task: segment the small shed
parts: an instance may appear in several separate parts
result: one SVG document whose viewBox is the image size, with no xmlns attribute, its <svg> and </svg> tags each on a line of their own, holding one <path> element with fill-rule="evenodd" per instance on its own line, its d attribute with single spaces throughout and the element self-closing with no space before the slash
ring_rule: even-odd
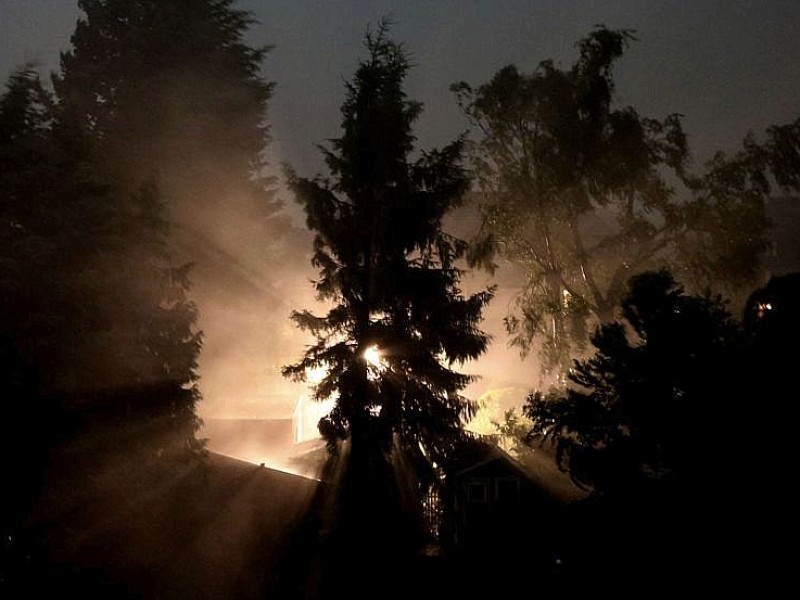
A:
<svg viewBox="0 0 800 600">
<path fill-rule="evenodd" d="M 446 527 L 442 528 L 442 545 L 463 553 L 485 552 L 487 548 L 496 550 L 508 546 L 515 547 L 522 540 L 538 539 L 543 543 L 555 532 L 559 518 L 568 502 L 535 474 L 493 443 L 475 440 L 455 456 L 446 470 L 447 487 L 442 499 Z"/>
</svg>

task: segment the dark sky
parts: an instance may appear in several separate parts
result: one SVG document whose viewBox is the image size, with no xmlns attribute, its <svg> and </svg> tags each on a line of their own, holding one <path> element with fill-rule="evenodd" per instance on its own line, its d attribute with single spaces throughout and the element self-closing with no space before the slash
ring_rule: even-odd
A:
<svg viewBox="0 0 800 600">
<path fill-rule="evenodd" d="M 747 1 L 743 0 L 588 1 L 560 0 L 350 0 L 346 1 L 278 0 L 240 0 L 238 7 L 253 11 L 260 22 L 250 32 L 251 43 L 275 45 L 265 64 L 265 76 L 278 84 L 269 115 L 273 130 L 274 162 L 289 161 L 301 174 L 310 175 L 323 168 L 314 144 L 338 135 L 339 109 L 343 95 L 343 80 L 349 78 L 363 53 L 361 44 L 366 28 L 388 14 L 394 20 L 393 37 L 405 43 L 417 66 L 411 72 L 408 83 L 409 96 L 425 103 L 425 112 L 416 127 L 421 147 L 442 146 L 467 127 L 447 87 L 460 79 L 475 85 L 485 82 L 499 68 L 511 62 L 528 71 L 544 58 L 552 58 L 566 67 L 575 56 L 574 43 L 596 24 L 636 29 L 639 38 L 618 67 L 618 101 L 635 106 L 644 115 L 659 117 L 672 112 L 681 112 L 696 156 L 702 160 L 716 149 L 732 149 L 749 129 L 758 133 L 769 124 L 787 122 L 800 113 L 800 2 L 794 0 Z M 59 50 L 66 48 L 79 11 L 74 0 L 0 0 L 0 74 L 5 78 L 14 65 L 36 60 L 46 72 L 56 68 Z"/>
</svg>

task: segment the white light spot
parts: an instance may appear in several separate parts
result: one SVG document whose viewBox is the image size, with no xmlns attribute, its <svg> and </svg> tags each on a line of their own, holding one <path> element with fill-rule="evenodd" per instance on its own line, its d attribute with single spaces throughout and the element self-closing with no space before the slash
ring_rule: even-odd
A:
<svg viewBox="0 0 800 600">
<path fill-rule="evenodd" d="M 366 362 L 370 365 L 378 368 L 383 367 L 383 363 L 380 352 L 377 346 L 373 345 L 368 347 L 363 353 L 363 357 Z"/>
</svg>

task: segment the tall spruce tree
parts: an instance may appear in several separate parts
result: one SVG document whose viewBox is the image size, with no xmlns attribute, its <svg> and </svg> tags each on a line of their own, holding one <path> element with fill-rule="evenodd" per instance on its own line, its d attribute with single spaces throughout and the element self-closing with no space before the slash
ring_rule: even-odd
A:
<svg viewBox="0 0 800 600">
<path fill-rule="evenodd" d="M 117 185 L 133 192 L 155 180 L 166 208 L 164 216 L 173 222 L 168 246 L 178 262 L 193 262 L 191 278 L 201 326 L 205 334 L 206 350 L 200 358 L 204 389 L 209 397 L 230 396 L 230 368 L 247 369 L 241 387 L 258 377 L 263 386 L 263 364 L 282 364 L 281 343 L 263 344 L 263 337 L 279 331 L 280 310 L 246 295 L 286 272 L 285 264 L 297 258 L 286 241 L 292 229 L 277 197 L 267 158 L 269 135 L 266 114 L 274 86 L 261 75 L 269 47 L 251 47 L 244 38 L 254 21 L 250 12 L 237 9 L 233 0 L 132 0 L 81 0 L 84 13 L 75 30 L 70 51 L 62 55 L 61 72 L 54 82 L 63 118 L 70 127 L 91 132 L 90 143 L 94 161 Z M 262 356 L 230 361 L 231 348 L 263 347 Z M 231 322 L 244 323 L 232 336 Z M 229 285 L 242 279 L 244 286 Z"/>
<path fill-rule="evenodd" d="M 0 232 L 4 250 L 0 266 L 0 343 L 4 406 L 13 428 L 2 437 L 2 462 L 7 488 L 2 504 L 3 557 L 2 584 L 9 590 L 38 568 L 45 541 L 35 525 L 54 516 L 40 511 L 46 498 L 61 498 L 63 511 L 80 510 L 67 501 L 84 493 L 96 494 L 92 484 L 105 467 L 122 459 L 128 468 L 116 471 L 115 484 L 138 482 L 176 467 L 174 458 L 194 455 L 202 448 L 195 436 L 198 422 L 193 408 L 198 397 L 195 368 L 200 345 L 194 306 L 187 298 L 184 270 L 172 267 L 166 252 L 166 227 L 156 189 L 146 186 L 131 195 L 114 187 L 94 165 L 74 129 L 67 137 L 52 99 L 33 70 L 21 69 L 10 78 L 6 92 L 0 99 Z M 69 481 L 69 490 L 59 489 L 57 481 Z"/>
<path fill-rule="evenodd" d="M 132 190 L 117 185 L 96 163 L 90 150 L 92 133 L 65 126 L 56 107 L 33 71 L 23 69 L 12 77 L 2 101 L 2 151 L 6 160 L 2 172 L 4 208 L 3 236 L 9 250 L 2 264 L 4 292 L 3 333 L 36 375 L 33 395 L 50 398 L 80 421 L 102 415 L 124 419 L 140 417 L 182 430 L 183 443 L 189 443 L 197 423 L 192 408 L 197 397 L 195 368 L 200 345 L 199 333 L 195 331 L 196 309 L 187 296 L 187 268 L 173 265 L 167 247 L 169 228 L 157 187 L 151 184 Z"/>
<path fill-rule="evenodd" d="M 276 207 L 259 170 L 265 139 L 263 112 L 271 87 L 256 76 L 263 51 L 250 51 L 240 40 L 248 15 L 230 8 L 232 2 L 80 2 L 87 17 L 78 22 L 71 51 L 63 56 L 53 99 L 30 68 L 13 75 L 0 102 L 0 228 L 4 251 L 0 261 L 0 357 L 3 361 L 4 391 L 16 429 L 1 446 L 11 491 L 3 498 L 3 585 L 10 588 L 33 569 L 32 586 L 41 577 L 35 556 L 46 542 L 33 526 L 42 518 L 52 525 L 46 533 L 48 546 L 91 506 L 83 524 L 109 520 L 121 504 L 172 489 L 180 480 L 181 459 L 201 455 L 203 443 L 197 439 L 198 365 L 201 344 L 197 308 L 189 297 L 189 267 L 175 257 L 174 222 L 191 198 L 205 208 L 239 200 L 270 216 Z M 88 530 L 83 542 L 94 542 Z"/>
<path fill-rule="evenodd" d="M 178 193 L 191 182 L 191 191 L 198 195 L 186 209 L 193 212 L 210 200 L 232 202 L 237 194 L 265 192 L 259 177 L 268 133 L 264 120 L 273 85 L 263 80 L 259 71 L 268 48 L 251 48 L 242 39 L 253 20 L 249 12 L 233 9 L 234 0 L 185 0 L 166 2 L 151 0 L 80 0 L 79 5 L 86 15 L 76 23 L 71 50 L 61 55 L 61 72 L 55 79 L 55 89 L 66 113 L 77 127 L 89 129 L 100 147 L 103 161 L 114 174 L 136 186 L 158 174 L 166 193 Z"/>
<path fill-rule="evenodd" d="M 0 256 L 0 386 L 7 423 L 13 424 L 0 438 L 0 466 L 4 475 L 4 492 L 0 501 L 0 533 L 5 541 L 0 560 L 0 592 L 7 588 L 6 582 L 23 563 L 24 550 L 19 539 L 19 530 L 38 494 L 47 460 L 48 448 L 55 432 L 49 430 L 55 423 L 56 411 L 39 397 L 41 363 L 48 363 L 49 346 L 45 335 L 55 315 L 53 311 L 39 312 L 41 295 L 35 292 L 49 248 L 48 238 L 43 234 L 58 217 L 53 212 L 49 187 L 60 180 L 62 175 L 54 164 L 50 134 L 52 101 L 32 69 L 24 66 L 12 74 L 0 99 L 0 246 L 3 250 Z"/>
<path fill-rule="evenodd" d="M 326 374 L 313 393 L 316 400 L 335 397 L 335 407 L 318 425 L 332 452 L 346 455 L 341 512 L 337 520 L 355 529 L 381 531 L 382 511 L 404 491 L 395 487 L 398 465 L 410 464 L 413 484 L 408 487 L 412 501 L 418 482 L 432 476 L 433 468 L 463 436 L 462 424 L 473 414 L 474 404 L 459 393 L 474 378 L 453 368 L 483 353 L 489 338 L 478 329 L 483 307 L 491 298 L 491 290 L 465 296 L 458 287 L 462 271 L 455 265 L 465 251 L 465 243 L 442 231 L 442 218 L 459 204 L 469 180 L 460 163 L 463 145 L 461 140 L 413 159 L 414 139 L 411 128 L 420 113 L 422 104 L 408 100 L 402 86 L 410 65 L 404 49 L 387 37 L 387 24 L 383 21 L 377 31 L 366 35 L 367 58 L 361 62 L 348 88 L 342 111 L 342 136 L 323 152 L 332 178 L 305 179 L 288 170 L 289 185 L 306 212 L 308 227 L 315 232 L 313 263 L 321 274 L 315 284 L 319 299 L 333 305 L 324 317 L 305 310 L 292 313 L 296 325 L 317 338 L 298 362 L 284 368 L 284 375 L 303 381 L 311 370 L 324 369 Z"/>
</svg>

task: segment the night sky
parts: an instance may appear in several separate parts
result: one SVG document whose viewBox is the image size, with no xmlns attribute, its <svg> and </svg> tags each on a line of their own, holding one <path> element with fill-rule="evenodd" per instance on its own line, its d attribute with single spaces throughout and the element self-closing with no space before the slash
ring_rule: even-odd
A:
<svg viewBox="0 0 800 600">
<path fill-rule="evenodd" d="M 618 102 L 635 106 L 643 115 L 659 117 L 676 111 L 685 115 L 684 123 L 697 159 L 702 160 L 718 149 L 733 149 L 749 129 L 757 133 L 769 124 L 787 122 L 797 117 L 800 86 L 800 35 L 800 3 L 795 0 L 771 0 L 767 3 L 741 0 L 660 1 L 482 0 L 391 1 L 383 0 L 314 1 L 308 0 L 242 0 L 237 6 L 253 11 L 260 23 L 251 28 L 250 44 L 276 46 L 264 64 L 264 76 L 278 85 L 270 107 L 275 162 L 288 161 L 303 175 L 323 169 L 315 144 L 338 135 L 343 86 L 362 54 L 363 32 L 385 15 L 394 20 L 393 37 L 405 43 L 416 64 L 408 79 L 408 95 L 423 102 L 426 109 L 416 128 L 422 148 L 444 145 L 468 127 L 448 89 L 451 83 L 462 80 L 476 86 L 487 81 L 496 70 L 510 62 L 527 71 L 547 57 L 568 66 L 575 55 L 574 43 L 596 24 L 635 29 L 639 38 L 618 66 Z M 0 0 L 0 74 L 5 78 L 15 65 L 36 60 L 45 72 L 56 69 L 59 50 L 66 48 L 79 13 L 76 0 Z"/>
</svg>

